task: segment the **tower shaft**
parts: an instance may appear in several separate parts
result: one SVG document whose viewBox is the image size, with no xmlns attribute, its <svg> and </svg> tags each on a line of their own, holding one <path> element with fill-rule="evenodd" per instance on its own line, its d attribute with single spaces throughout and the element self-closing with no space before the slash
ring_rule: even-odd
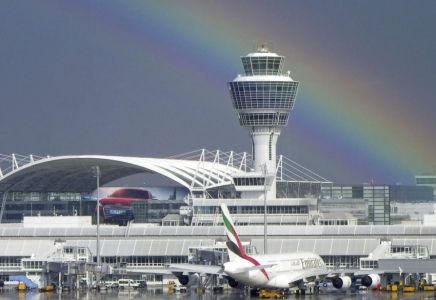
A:
<svg viewBox="0 0 436 300">
<path fill-rule="evenodd" d="M 280 134 L 280 129 L 277 128 L 262 127 L 258 128 L 253 128 L 250 132 L 253 144 L 253 167 L 256 172 L 263 172 L 266 165 L 268 173 L 275 172 L 276 168 L 276 147 L 278 138 Z"/>
<path fill-rule="evenodd" d="M 280 134 L 280 129 L 275 128 L 273 129 L 267 127 L 263 128 L 253 128 L 250 133 L 252 138 L 253 148 L 252 152 L 253 154 L 253 165 L 254 171 L 264 174 L 265 176 L 268 174 L 275 174 L 277 169 L 276 164 L 277 159 L 276 156 L 276 147 L 278 138 Z M 274 176 L 269 188 L 266 193 L 268 199 L 276 199 L 276 181 Z"/>
<path fill-rule="evenodd" d="M 246 127 L 250 132 L 252 141 L 253 167 L 255 172 L 261 172 L 266 175 L 276 174 L 276 146 L 282 127 L 287 125 L 290 111 L 293 107 L 298 87 L 298 83 L 289 76 L 289 72 L 286 74 L 282 74 L 284 57 L 271 52 L 267 49 L 263 47 L 254 52 L 242 57 L 242 61 L 245 72 L 245 75 L 238 75 L 233 81 L 228 84 L 234 108 L 238 114 L 240 125 Z M 276 199 L 276 180 L 274 179 L 269 189 L 268 195 L 268 199 Z"/>
</svg>

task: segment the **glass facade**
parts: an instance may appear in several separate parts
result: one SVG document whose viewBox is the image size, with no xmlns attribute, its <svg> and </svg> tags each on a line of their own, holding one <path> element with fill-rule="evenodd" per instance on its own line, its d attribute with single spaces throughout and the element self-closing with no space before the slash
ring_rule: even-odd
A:
<svg viewBox="0 0 436 300">
<path fill-rule="evenodd" d="M 234 178 L 234 181 L 235 185 L 240 186 L 255 186 L 264 185 L 264 178 L 258 177 L 250 177 L 248 178 Z"/>
<path fill-rule="evenodd" d="M 8 192 L 6 196 L 6 200 L 4 208 L 4 213 L 1 222 L 4 223 L 16 223 L 22 222 L 24 216 L 42 216 L 65 215 L 69 216 L 80 215 L 90 215 L 95 209 L 95 204 L 88 201 L 83 201 L 81 193 L 69 192 L 65 192 L 61 193 L 57 192 L 16 192 Z M 0 199 L 3 199 L 4 194 L 0 193 Z"/>
<path fill-rule="evenodd" d="M 267 206 L 267 213 L 271 215 L 290 214 L 307 214 L 309 210 L 308 205 L 288 205 L 284 206 Z M 229 212 L 232 214 L 264 214 L 264 206 L 228 206 Z M 202 207 L 194 207 L 194 213 L 197 214 L 201 213 L 204 214 L 214 214 L 220 211 L 220 207 L 208 206 Z"/>
<path fill-rule="evenodd" d="M 321 183 L 303 182 L 296 182 L 280 181 L 276 181 L 276 198 L 303 198 L 308 196 L 317 197 L 321 194 L 321 189 L 322 185 Z"/>
<path fill-rule="evenodd" d="M 399 245 L 395 245 L 397 246 L 392 246 L 391 250 L 393 254 L 397 254 L 397 253 L 403 256 L 410 255 L 408 256 L 415 257 L 424 257 L 428 256 L 428 250 L 425 246 L 413 245 L 405 245 L 407 246 Z"/>
<path fill-rule="evenodd" d="M 321 198 L 318 203 L 318 209 L 320 213 L 325 214 L 344 214 L 348 213 L 357 219 L 358 224 L 368 224 L 368 204 L 364 199 L 352 198 L 341 199 L 337 198 Z"/>
<path fill-rule="evenodd" d="M 378 267 L 378 261 L 376 260 L 366 259 L 362 259 L 360 262 L 360 268 L 364 270 L 369 269 L 377 269 Z"/>
<path fill-rule="evenodd" d="M 184 201 L 174 200 L 150 200 L 147 202 L 136 202 L 132 203 L 132 208 L 135 219 L 135 223 L 160 223 L 165 216 L 169 214 L 179 214 L 180 207 L 187 205 Z"/>
<path fill-rule="evenodd" d="M 286 126 L 288 119 L 288 113 L 275 113 L 239 113 L 239 121 L 241 125 L 246 126 L 253 126 L 260 125 L 269 126 L 267 125 L 278 126 L 276 125 Z"/>
<path fill-rule="evenodd" d="M 421 176 L 416 176 L 416 184 L 419 185 L 436 185 L 436 175 L 425 175 Z"/>
<path fill-rule="evenodd" d="M 368 223 L 375 225 L 390 225 L 390 207 L 389 186 L 364 186 L 364 197 L 368 202 Z"/>
<path fill-rule="evenodd" d="M 23 257 L 17 256 L 0 256 L 0 269 L 5 269 L 3 270 L 10 269 L 16 269 L 20 267 L 21 267 L 21 261 Z"/>
<path fill-rule="evenodd" d="M 433 190 L 433 199 L 436 200 L 436 174 L 432 175 L 433 174 L 428 174 L 426 175 L 417 175 L 415 176 L 416 184 L 419 186 L 428 186 L 432 188 Z"/>
<path fill-rule="evenodd" d="M 399 204 L 409 204 L 420 203 L 420 205 L 434 201 L 431 187 L 421 186 L 387 185 L 336 185 L 332 186 L 323 186 L 321 192 L 321 200 L 319 204 L 319 208 L 321 212 L 331 213 L 344 212 L 348 211 L 358 218 L 360 224 L 388 225 L 405 220 L 406 217 L 411 220 L 415 220 L 413 216 L 409 213 L 405 214 L 407 206 L 399 206 Z M 410 211 L 418 212 L 422 206 L 414 206 Z M 366 210 L 363 209 L 365 204 Z"/>
<path fill-rule="evenodd" d="M 351 198 L 356 199 L 363 199 L 363 189 L 364 189 L 363 185 L 350 186 L 342 185 L 336 185 L 334 186 L 324 186 L 322 189 L 322 198 L 349 199 Z"/>
<path fill-rule="evenodd" d="M 119 263 L 125 263 L 127 267 L 162 267 L 169 264 L 180 263 L 188 263 L 188 256 L 181 255 L 179 256 L 129 256 L 125 257 L 119 256 L 102 256 L 101 259 L 102 263 L 116 264 Z M 96 257 L 94 257 L 94 261 L 96 261 Z"/>
<path fill-rule="evenodd" d="M 408 186 L 400 185 L 396 186 L 390 186 L 390 195 L 391 201 L 400 202 L 434 202 L 433 192 L 433 188 L 430 186 Z"/>
<path fill-rule="evenodd" d="M 27 271 L 42 271 L 45 267 L 46 269 L 46 261 L 44 260 L 27 260 L 22 262 L 22 268 L 26 270 Z"/>
<path fill-rule="evenodd" d="M 355 269 L 359 268 L 359 263 L 361 256 L 349 255 L 330 255 L 326 256 L 321 256 L 324 261 L 324 262 L 328 268 L 336 268 L 336 269 L 340 268 L 344 268 Z"/>
<path fill-rule="evenodd" d="M 348 222 L 349 224 L 348 220 L 335 220 L 329 219 L 327 220 L 321 220 L 319 221 L 319 225 L 329 225 L 327 226 L 337 225 L 342 226 L 349 225 Z"/>
<path fill-rule="evenodd" d="M 250 56 L 242 57 L 242 61 L 245 73 L 247 76 L 258 75 L 277 75 L 281 73 L 282 65 L 283 65 L 284 57 L 278 56 L 256 56 L 254 57 Z"/>
<path fill-rule="evenodd" d="M 138 202 L 133 202 L 132 205 L 133 214 L 134 214 L 135 223 L 147 223 L 148 221 L 148 205 L 146 202 L 140 201 L 136 201 Z"/>
<path fill-rule="evenodd" d="M 326 186 L 322 187 L 321 196 L 323 200 L 323 204 L 327 205 L 330 199 L 334 200 L 337 199 L 352 199 L 356 200 L 361 199 L 365 200 L 367 204 L 367 211 L 368 215 L 366 220 L 368 224 L 379 225 L 389 225 L 391 221 L 390 210 L 391 195 L 390 190 L 391 186 L 385 185 L 335 185 L 333 186 Z M 351 206 L 348 207 L 351 211 Z"/>
<path fill-rule="evenodd" d="M 233 102 L 234 108 L 239 109 L 262 109 L 269 108 L 289 110 L 293 108 L 298 86 L 298 82 L 290 81 L 277 81 L 259 82 L 255 81 L 251 82 L 241 82 L 238 81 L 234 82 L 230 82 L 229 85 Z"/>
</svg>

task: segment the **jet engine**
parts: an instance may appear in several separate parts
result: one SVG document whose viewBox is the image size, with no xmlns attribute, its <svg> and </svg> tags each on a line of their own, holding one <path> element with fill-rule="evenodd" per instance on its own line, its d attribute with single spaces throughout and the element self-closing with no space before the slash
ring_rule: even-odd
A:
<svg viewBox="0 0 436 300">
<path fill-rule="evenodd" d="M 199 274 L 193 273 L 195 274 L 185 275 L 180 275 L 179 274 L 178 279 L 181 285 L 188 287 L 192 286 L 193 285 L 198 283 L 199 281 Z"/>
<path fill-rule="evenodd" d="M 244 288 L 244 285 L 235 280 L 234 278 L 230 277 L 226 277 L 227 281 L 229 286 L 233 288 L 240 289 Z"/>
<path fill-rule="evenodd" d="M 336 277 L 332 279 L 332 283 L 335 288 L 338 289 L 345 289 L 350 288 L 350 287 L 352 283 L 352 279 L 348 276 L 343 276 L 339 277 Z"/>
<path fill-rule="evenodd" d="M 370 274 L 365 276 L 361 279 L 361 281 L 362 285 L 370 289 L 378 288 L 379 287 L 381 283 L 381 279 L 379 275 L 377 274 Z"/>
</svg>

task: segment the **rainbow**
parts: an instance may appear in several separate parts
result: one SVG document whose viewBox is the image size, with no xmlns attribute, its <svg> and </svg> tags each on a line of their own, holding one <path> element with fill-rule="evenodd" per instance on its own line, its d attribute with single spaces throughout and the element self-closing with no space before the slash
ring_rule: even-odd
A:
<svg viewBox="0 0 436 300">
<path fill-rule="evenodd" d="M 119 53 L 141 63 L 144 56 L 153 56 L 173 72 L 178 72 L 183 76 L 193 76 L 205 84 L 200 88 L 209 90 L 214 93 L 225 93 L 225 81 L 232 80 L 234 75 L 241 71 L 239 57 L 251 50 L 257 41 L 273 41 L 273 49 L 287 57 L 286 65 L 293 71 L 293 75 L 301 84 L 295 110 L 291 115 L 289 129 L 283 131 L 279 144 L 294 145 L 289 156 L 316 170 L 322 169 L 325 177 L 344 182 L 350 179 L 365 181 L 374 180 L 389 183 L 399 182 L 411 183 L 413 174 L 427 170 L 436 160 L 436 141 L 418 133 L 428 131 L 426 120 L 433 118 L 422 118 L 422 108 L 414 106 L 412 100 L 396 93 L 393 86 L 378 84 L 376 76 L 366 71 L 359 63 L 345 64 L 340 57 L 323 57 L 321 49 L 308 49 L 315 34 L 305 32 L 303 28 L 286 28 L 274 20 L 275 15 L 266 13 L 269 2 L 251 7 L 245 2 L 232 3 L 231 8 L 220 1 L 211 2 L 135 1 L 114 1 L 103 3 L 74 1 L 70 2 L 46 2 L 38 4 L 51 14 L 64 17 L 66 26 L 90 35 L 90 38 L 112 40 Z M 92 35 L 89 28 L 93 28 Z"/>
</svg>

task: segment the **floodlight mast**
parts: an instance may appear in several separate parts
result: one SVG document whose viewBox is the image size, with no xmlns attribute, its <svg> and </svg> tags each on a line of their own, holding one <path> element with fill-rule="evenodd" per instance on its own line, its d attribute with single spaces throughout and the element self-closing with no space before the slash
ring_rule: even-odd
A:
<svg viewBox="0 0 436 300">
<path fill-rule="evenodd" d="M 100 248 L 100 223 L 100 205 L 99 196 L 100 176 L 100 167 L 98 166 L 96 166 L 96 171 L 97 191 L 97 265 L 99 269 L 101 267 Z"/>
<path fill-rule="evenodd" d="M 100 203 L 99 198 L 100 198 L 99 194 L 100 178 L 101 174 L 100 171 L 100 167 L 97 165 L 92 168 L 92 170 L 96 178 L 96 211 L 97 209 L 96 218 L 96 248 L 96 262 L 97 270 L 100 271 L 101 269 L 100 245 Z"/>
<path fill-rule="evenodd" d="M 264 200 L 264 254 L 267 254 L 267 222 L 268 224 L 267 219 L 267 164 L 264 164 L 264 196 L 263 194 Z"/>
</svg>

